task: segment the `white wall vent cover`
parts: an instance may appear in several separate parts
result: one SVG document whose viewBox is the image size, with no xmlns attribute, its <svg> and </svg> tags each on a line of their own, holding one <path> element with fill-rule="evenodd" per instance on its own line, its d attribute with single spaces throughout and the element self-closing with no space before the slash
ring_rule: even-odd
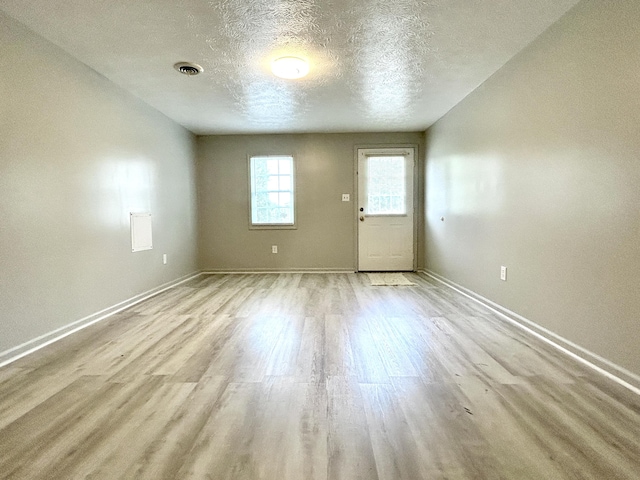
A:
<svg viewBox="0 0 640 480">
<path fill-rule="evenodd" d="M 152 230 L 151 213 L 135 213 L 131 212 L 130 216 L 132 251 L 134 252 L 152 249 Z"/>
</svg>

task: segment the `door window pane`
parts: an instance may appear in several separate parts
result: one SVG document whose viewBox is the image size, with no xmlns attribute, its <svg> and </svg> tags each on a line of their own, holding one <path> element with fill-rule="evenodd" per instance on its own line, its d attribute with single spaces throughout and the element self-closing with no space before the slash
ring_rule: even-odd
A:
<svg viewBox="0 0 640 480">
<path fill-rule="evenodd" d="M 372 215 L 406 215 L 406 177 L 405 156 L 371 156 L 367 158 L 367 214 Z"/>
</svg>

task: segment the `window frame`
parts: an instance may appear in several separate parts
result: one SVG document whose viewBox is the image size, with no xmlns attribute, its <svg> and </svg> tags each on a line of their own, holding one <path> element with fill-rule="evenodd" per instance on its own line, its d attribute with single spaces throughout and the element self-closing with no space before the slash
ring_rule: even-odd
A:
<svg viewBox="0 0 640 480">
<path fill-rule="evenodd" d="M 268 154 L 250 154 L 247 156 L 248 180 L 248 224 L 250 230 L 290 230 L 297 229 L 297 196 L 296 173 L 296 155 L 291 153 L 279 153 L 277 154 L 272 153 Z M 252 158 L 268 158 L 270 157 L 290 157 L 292 166 L 291 171 L 291 184 L 293 208 L 293 223 L 253 223 L 253 202 L 252 179 L 253 178 L 252 163 Z"/>
</svg>

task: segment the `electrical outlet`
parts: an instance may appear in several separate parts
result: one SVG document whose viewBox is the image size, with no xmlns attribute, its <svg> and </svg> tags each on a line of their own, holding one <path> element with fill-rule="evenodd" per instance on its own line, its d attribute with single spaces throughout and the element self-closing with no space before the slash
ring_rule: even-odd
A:
<svg viewBox="0 0 640 480">
<path fill-rule="evenodd" d="M 346 193 L 348 194 L 342 194 L 342 201 L 345 202 L 349 202 L 350 200 L 350 194 Z"/>
<path fill-rule="evenodd" d="M 163 254 L 162 261 L 163 259 L 163 264 L 166 265 L 167 263 L 167 254 L 165 254 L 167 253 Z"/>
<path fill-rule="evenodd" d="M 500 273 L 500 278 L 502 281 L 506 281 L 507 279 L 507 267 L 505 266 L 501 266 Z"/>
<path fill-rule="evenodd" d="M 272 245 L 271 250 L 273 254 L 277 254 L 278 252 L 278 246 L 276 245 Z"/>
</svg>

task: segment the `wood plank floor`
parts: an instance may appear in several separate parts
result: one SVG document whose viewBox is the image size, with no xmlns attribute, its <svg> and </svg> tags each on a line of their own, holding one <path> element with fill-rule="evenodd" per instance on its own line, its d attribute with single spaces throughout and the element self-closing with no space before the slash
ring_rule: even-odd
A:
<svg viewBox="0 0 640 480">
<path fill-rule="evenodd" d="M 407 274 L 418 286 L 372 287 L 362 274 L 206 275 L 159 295 L 0 370 L 0 479 L 271 479 L 275 480 L 544 479 L 640 479 L 640 398 L 500 320 L 480 306 L 421 275 Z"/>
</svg>

